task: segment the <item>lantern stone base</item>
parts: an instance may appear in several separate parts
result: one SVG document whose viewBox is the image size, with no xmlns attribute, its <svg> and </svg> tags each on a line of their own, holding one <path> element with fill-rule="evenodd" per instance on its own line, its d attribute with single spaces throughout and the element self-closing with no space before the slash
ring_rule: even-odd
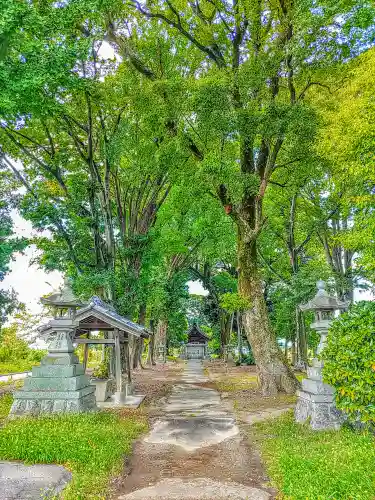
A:
<svg viewBox="0 0 375 500">
<path fill-rule="evenodd" d="M 339 430 L 343 422 L 343 418 L 341 412 L 336 407 L 333 395 L 315 394 L 304 391 L 297 391 L 298 400 L 295 410 L 295 420 L 299 423 L 303 423 L 309 420 L 311 428 L 314 430 L 327 430 L 332 429 Z"/>
<path fill-rule="evenodd" d="M 326 384 L 322 381 L 322 363 L 314 358 L 313 366 L 307 368 L 308 378 L 302 381 L 302 390 L 297 392 L 298 399 L 295 411 L 295 420 L 299 423 L 303 423 L 309 420 L 312 430 L 326 430 L 331 429 L 338 430 L 341 426 L 344 420 L 342 413 L 336 407 L 335 403 L 334 390 L 330 385 Z"/>
<path fill-rule="evenodd" d="M 41 365 L 32 368 L 32 376 L 25 379 L 24 387 L 14 393 L 14 401 L 10 411 L 10 417 L 57 413 L 78 413 L 96 410 L 95 386 L 90 385 L 90 378 L 85 375 L 83 365 L 78 363 L 78 358 L 70 352 L 61 354 L 50 353 L 42 360 Z"/>
</svg>

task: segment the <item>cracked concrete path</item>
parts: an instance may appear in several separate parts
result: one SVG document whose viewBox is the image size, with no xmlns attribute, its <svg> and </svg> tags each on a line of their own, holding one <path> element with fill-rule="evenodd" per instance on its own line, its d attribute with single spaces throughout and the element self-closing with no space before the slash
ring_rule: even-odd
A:
<svg viewBox="0 0 375 500">
<path fill-rule="evenodd" d="M 71 480 L 71 474 L 68 470 L 61 466 L 44 464 L 30 465 L 25 465 L 20 462 L 12 462 L 0 461 L 0 496 L 1 500 L 38 500 L 42 498 L 55 498 Z"/>
<path fill-rule="evenodd" d="M 217 390 L 201 386 L 210 381 L 204 376 L 202 364 L 199 360 L 189 360 L 181 378 L 173 387 L 172 392 L 162 410 L 163 416 L 155 421 L 149 434 L 136 445 L 130 465 L 131 469 L 130 475 L 126 479 L 119 500 L 156 500 L 243 499 L 266 500 L 272 498 L 272 492 L 265 485 L 267 480 L 257 452 L 249 447 L 246 437 L 242 437 L 232 411 L 221 399 Z"/>
</svg>

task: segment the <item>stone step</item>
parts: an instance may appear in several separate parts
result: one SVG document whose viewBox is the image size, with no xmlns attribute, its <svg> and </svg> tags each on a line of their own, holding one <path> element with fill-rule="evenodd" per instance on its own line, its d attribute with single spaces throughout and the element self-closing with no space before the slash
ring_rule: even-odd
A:
<svg viewBox="0 0 375 500">
<path fill-rule="evenodd" d="M 95 392 L 95 386 L 88 386 L 78 390 L 66 391 L 44 391 L 38 390 L 40 391 L 19 390 L 14 393 L 14 398 L 17 399 L 36 399 L 34 400 L 41 399 L 78 399 Z"/>
<path fill-rule="evenodd" d="M 75 391 L 83 388 L 89 385 L 90 381 L 89 377 L 86 375 L 78 375 L 73 377 L 65 378 L 61 378 L 53 377 L 55 378 L 37 377 L 30 377 L 26 379 L 24 385 L 23 389 L 26 391 Z"/>
<path fill-rule="evenodd" d="M 36 366 L 32 367 L 32 373 L 33 377 L 64 378 L 72 377 L 84 374 L 84 368 L 82 364 L 77 364 L 75 365 L 66 366 L 62 365 L 46 365 Z"/>
<path fill-rule="evenodd" d="M 314 393 L 304 390 L 299 390 L 301 391 L 297 391 L 297 397 L 312 403 L 331 403 L 335 400 L 334 394 L 320 394 Z"/>
</svg>

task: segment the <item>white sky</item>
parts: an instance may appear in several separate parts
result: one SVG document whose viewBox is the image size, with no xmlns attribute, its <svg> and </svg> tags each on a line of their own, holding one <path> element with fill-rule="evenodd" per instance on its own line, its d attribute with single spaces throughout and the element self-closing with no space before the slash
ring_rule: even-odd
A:
<svg viewBox="0 0 375 500">
<path fill-rule="evenodd" d="M 47 274 L 44 270 L 41 269 L 35 264 L 30 263 L 37 254 L 36 245 L 31 245 L 22 253 L 17 253 L 13 261 L 10 266 L 11 271 L 0 285 L 1 289 L 8 289 L 12 288 L 17 292 L 19 300 L 25 303 L 29 311 L 36 313 L 41 311 L 41 306 L 39 303 L 39 298 L 57 288 L 62 284 L 63 280 L 61 273 L 55 271 Z M 17 236 L 31 237 L 33 234 L 31 223 L 22 218 L 17 212 L 13 212 L 14 229 Z"/>
</svg>

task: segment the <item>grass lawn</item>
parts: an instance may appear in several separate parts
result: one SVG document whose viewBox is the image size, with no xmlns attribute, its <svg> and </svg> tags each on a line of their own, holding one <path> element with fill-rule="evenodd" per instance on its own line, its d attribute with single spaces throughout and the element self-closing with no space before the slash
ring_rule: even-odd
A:
<svg viewBox="0 0 375 500">
<path fill-rule="evenodd" d="M 221 378 L 215 381 L 217 387 L 220 392 L 233 392 L 245 390 L 257 387 L 258 383 L 258 380 L 256 375 L 244 373 L 228 377 L 224 376 Z"/>
<path fill-rule="evenodd" d="M 135 414 L 124 417 L 119 413 L 99 412 L 97 413 L 38 417 L 40 418 L 24 418 L 8 421 L 0 431 L 0 460 L 20 460 L 29 464 L 36 463 L 53 463 L 65 465 L 73 473 L 73 480 L 63 492 L 63 499 L 68 500 L 104 499 L 108 491 L 110 480 L 122 472 L 124 465 L 124 457 L 130 454 L 133 440 L 148 428 L 146 418 Z M 12 402 L 12 394 L 5 394 L 0 399 L 0 419 L 6 417 Z"/>
<path fill-rule="evenodd" d="M 365 433 L 357 433 L 345 428 L 339 431 L 314 432 L 307 426 L 302 426 L 294 422 L 292 412 L 282 417 L 257 424 L 252 428 L 253 438 L 259 442 L 265 464 L 273 485 L 278 489 L 283 498 L 298 500 L 314 499 L 319 500 L 373 500 L 375 496 L 375 436 Z"/>
<path fill-rule="evenodd" d="M 5 420 L 9 413 L 9 411 L 13 402 L 13 397 L 11 393 L 7 392 L 1 395 L 0 396 L 0 424 L 2 424 L 4 420 Z M 0 433 L 1 435 L 1 430 Z"/>
<path fill-rule="evenodd" d="M 37 361 L 20 360 L 16 362 L 0 362 L 0 374 L 7 374 L 21 372 L 31 371 L 32 367 L 32 366 L 41 364 Z"/>
</svg>

